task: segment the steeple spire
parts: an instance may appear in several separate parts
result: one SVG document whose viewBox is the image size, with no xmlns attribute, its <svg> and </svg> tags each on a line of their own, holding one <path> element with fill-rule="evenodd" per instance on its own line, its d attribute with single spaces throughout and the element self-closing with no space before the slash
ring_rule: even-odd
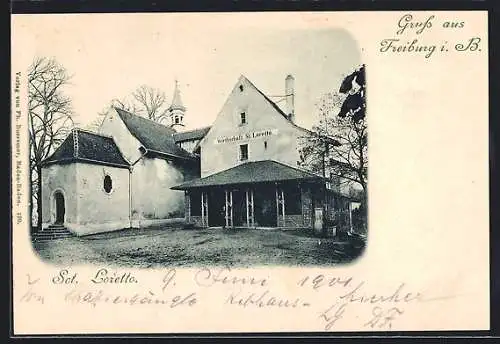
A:
<svg viewBox="0 0 500 344">
<path fill-rule="evenodd" d="M 177 79 L 175 81 L 175 87 L 171 105 L 170 105 L 169 109 L 173 109 L 171 110 L 178 109 L 183 111 L 187 110 L 186 109 L 183 104 L 180 93 L 179 87 L 179 83 Z"/>
<path fill-rule="evenodd" d="M 170 118 L 170 126 L 175 129 L 179 127 L 184 127 L 183 121 L 186 108 L 183 104 L 180 93 L 179 84 L 178 80 L 176 78 L 174 92 L 171 104 L 168 109 L 168 113 Z"/>
</svg>

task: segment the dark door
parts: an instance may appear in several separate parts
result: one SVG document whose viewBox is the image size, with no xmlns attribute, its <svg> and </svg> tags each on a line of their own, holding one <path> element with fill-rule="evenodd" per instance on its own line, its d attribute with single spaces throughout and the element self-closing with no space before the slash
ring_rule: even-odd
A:
<svg viewBox="0 0 500 344">
<path fill-rule="evenodd" d="M 254 198 L 255 220 L 257 226 L 268 227 L 276 227 L 277 225 L 276 193 L 275 195 L 276 190 L 274 186 L 267 187 L 263 187 L 257 188 L 254 193 Z"/>
<path fill-rule="evenodd" d="M 56 212 L 56 223 L 60 224 L 64 224 L 65 210 L 64 197 L 61 193 L 57 193 L 55 194 Z"/>
<path fill-rule="evenodd" d="M 217 227 L 225 225 L 225 194 L 223 190 L 218 189 L 214 189 L 208 192 L 208 225 L 211 227 Z"/>
<path fill-rule="evenodd" d="M 246 194 L 246 190 L 233 190 L 233 225 L 239 227 L 243 226 L 247 226 L 247 217 Z"/>
</svg>

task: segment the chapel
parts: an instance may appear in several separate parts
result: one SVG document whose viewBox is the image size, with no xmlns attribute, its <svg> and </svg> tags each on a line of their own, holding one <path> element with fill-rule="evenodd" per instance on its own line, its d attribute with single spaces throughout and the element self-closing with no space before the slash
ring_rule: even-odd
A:
<svg viewBox="0 0 500 344">
<path fill-rule="evenodd" d="M 75 129 L 43 164 L 42 173 L 42 206 L 43 230 L 52 226 L 62 226 L 76 235 L 84 235 L 126 228 L 136 228 L 182 220 L 184 216 L 184 195 L 180 192 L 172 190 L 172 186 L 199 176 L 199 156 L 193 149 L 205 132 L 204 130 L 182 131 L 186 109 L 183 105 L 179 88 L 176 81 L 173 99 L 168 109 L 168 122 L 160 123 L 112 106 L 107 112 L 97 132 Z"/>
</svg>

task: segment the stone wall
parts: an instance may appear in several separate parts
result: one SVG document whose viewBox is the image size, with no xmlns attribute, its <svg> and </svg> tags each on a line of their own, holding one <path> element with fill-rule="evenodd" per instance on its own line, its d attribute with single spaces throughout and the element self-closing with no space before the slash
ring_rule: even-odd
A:
<svg viewBox="0 0 500 344">
<path fill-rule="evenodd" d="M 304 224 L 304 219 L 303 215 L 286 215 L 285 213 L 285 220 L 283 223 L 283 216 L 279 214 L 279 223 L 282 224 L 284 223 L 284 228 L 303 228 L 308 226 Z"/>
<path fill-rule="evenodd" d="M 196 227 L 203 227 L 202 218 L 201 216 L 191 216 L 189 221 L 188 223 L 195 226 Z"/>
<path fill-rule="evenodd" d="M 313 211 L 312 194 L 310 189 L 308 188 L 302 188 L 301 191 L 302 212 L 303 220 L 303 225 L 306 227 L 312 227 L 313 223 Z"/>
</svg>

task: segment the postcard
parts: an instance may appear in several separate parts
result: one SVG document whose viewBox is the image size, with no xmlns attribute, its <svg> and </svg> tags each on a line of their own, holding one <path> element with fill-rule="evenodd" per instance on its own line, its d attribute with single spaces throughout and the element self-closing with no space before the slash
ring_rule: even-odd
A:
<svg viewBox="0 0 500 344">
<path fill-rule="evenodd" d="M 488 12 L 484 11 L 328 12 L 12 14 L 12 201 L 13 330 L 15 335 L 306 332 L 317 333 L 444 330 L 488 330 L 489 322 Z"/>
</svg>

